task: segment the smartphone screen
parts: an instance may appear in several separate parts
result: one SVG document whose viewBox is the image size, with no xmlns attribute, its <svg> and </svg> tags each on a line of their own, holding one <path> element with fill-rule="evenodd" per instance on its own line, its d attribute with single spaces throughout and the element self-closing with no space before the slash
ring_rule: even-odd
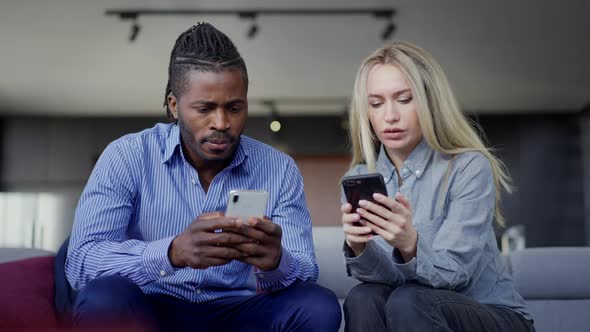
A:
<svg viewBox="0 0 590 332">
<path fill-rule="evenodd" d="M 359 207 L 358 203 L 361 199 L 377 203 L 373 198 L 373 193 L 379 193 L 388 196 L 384 180 L 381 174 L 377 173 L 367 174 L 344 177 L 341 182 L 347 200 L 352 206 L 353 213 Z M 359 222 L 354 225 L 360 226 Z"/>
</svg>

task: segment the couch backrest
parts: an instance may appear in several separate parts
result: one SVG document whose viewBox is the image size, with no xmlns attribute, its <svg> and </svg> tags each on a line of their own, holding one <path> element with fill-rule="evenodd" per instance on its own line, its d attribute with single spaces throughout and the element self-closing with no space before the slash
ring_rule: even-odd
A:
<svg viewBox="0 0 590 332">
<path fill-rule="evenodd" d="M 590 247 L 543 247 L 539 248 L 528 248 L 524 250 L 516 251 L 511 254 L 509 259 L 513 278 L 517 289 L 522 296 L 527 299 L 590 299 Z"/>
<path fill-rule="evenodd" d="M 538 332 L 553 331 L 590 331 L 590 247 L 543 247 L 541 248 L 529 248 L 511 253 L 508 259 L 516 288 L 525 299 L 535 321 L 535 327 Z"/>
<path fill-rule="evenodd" d="M 328 288 L 335 292 L 339 299 L 344 299 L 351 288 L 360 282 L 351 277 L 347 276 L 344 257 L 342 252 L 342 248 L 344 240 L 344 234 L 341 227 L 335 226 L 318 226 L 313 228 L 313 234 L 316 257 L 320 270 L 318 283 L 323 286 Z"/>
</svg>

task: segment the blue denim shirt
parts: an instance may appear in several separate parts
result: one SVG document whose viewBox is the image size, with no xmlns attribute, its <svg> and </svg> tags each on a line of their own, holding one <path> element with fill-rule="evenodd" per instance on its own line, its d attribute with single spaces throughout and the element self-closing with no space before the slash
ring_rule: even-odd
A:
<svg viewBox="0 0 590 332">
<path fill-rule="evenodd" d="M 385 179 L 388 194 L 391 198 L 399 191 L 410 200 L 413 214 L 413 224 L 418 234 L 417 256 L 405 263 L 398 251 L 378 236 L 368 243 L 361 255 L 357 257 L 345 248 L 346 263 L 350 275 L 361 281 L 387 284 L 396 287 L 408 282 L 416 282 L 436 288 L 450 289 L 484 304 L 506 307 L 523 314 L 525 318 L 532 319 L 523 299 L 514 288 L 511 276 L 498 249 L 493 227 L 495 200 L 495 188 L 490 161 L 480 152 L 461 153 L 453 157 L 434 151 L 423 139 L 407 158 L 400 172 L 403 185 L 399 185 L 397 172 L 382 146 L 379 154 L 376 167 Z M 351 168 L 345 175 L 355 175 L 369 173 L 366 165 L 362 164 Z"/>
</svg>

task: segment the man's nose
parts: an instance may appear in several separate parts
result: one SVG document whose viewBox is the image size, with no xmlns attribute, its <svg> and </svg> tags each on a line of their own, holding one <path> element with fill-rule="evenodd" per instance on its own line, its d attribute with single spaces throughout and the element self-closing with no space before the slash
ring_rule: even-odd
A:
<svg viewBox="0 0 590 332">
<path fill-rule="evenodd" d="M 227 114 L 224 110 L 220 109 L 219 109 L 214 112 L 212 125 L 214 129 L 222 131 L 229 129 L 230 125 L 229 120 L 229 118 Z"/>
</svg>

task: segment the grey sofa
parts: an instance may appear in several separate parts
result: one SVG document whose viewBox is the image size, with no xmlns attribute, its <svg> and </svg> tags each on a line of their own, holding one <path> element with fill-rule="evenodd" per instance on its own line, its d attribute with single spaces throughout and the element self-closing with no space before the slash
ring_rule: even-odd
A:
<svg viewBox="0 0 590 332">
<path fill-rule="evenodd" d="M 542 248 L 530 248 L 512 253 L 507 259 L 517 289 L 525 299 L 534 317 L 536 330 L 540 332 L 559 331 L 568 332 L 583 331 L 590 332 L 590 247 L 546 247 Z M 342 247 L 344 236 L 341 227 L 314 227 L 314 240 L 316 252 L 316 256 L 320 270 L 319 284 L 334 290 L 342 304 L 349 290 L 359 282 L 346 275 L 344 259 L 342 253 Z M 340 328 L 343 331 L 344 321 Z"/>
<path fill-rule="evenodd" d="M 547 248 L 531 248 L 515 252 L 507 258 L 517 289 L 525 299 L 535 319 L 535 326 L 538 332 L 559 331 L 571 332 L 582 331 L 590 331 L 590 247 L 569 247 Z M 342 246 L 344 238 L 341 227 L 319 227 L 314 227 L 314 240 L 318 264 L 320 268 L 319 283 L 335 292 L 342 304 L 349 290 L 359 282 L 346 275 L 344 259 L 342 255 Z M 52 255 L 51 252 L 32 249 L 12 249 L 0 248 L 0 263 L 33 257 Z M 38 276 L 48 280 L 54 281 L 50 276 Z M 344 331 L 344 321 L 341 326 L 341 331 Z"/>
</svg>

